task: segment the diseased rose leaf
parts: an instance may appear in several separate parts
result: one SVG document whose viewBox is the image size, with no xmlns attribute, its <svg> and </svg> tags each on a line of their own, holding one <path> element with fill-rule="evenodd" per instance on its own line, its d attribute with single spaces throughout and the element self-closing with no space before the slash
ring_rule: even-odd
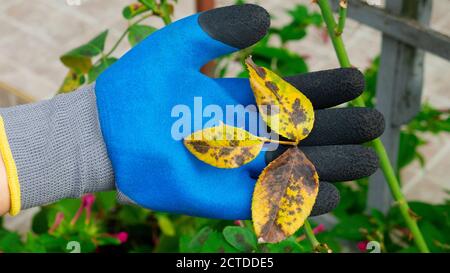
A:
<svg viewBox="0 0 450 273">
<path fill-rule="evenodd" d="M 307 137 L 313 128 L 314 120 L 314 111 L 311 101 L 297 89 L 270 70 L 256 65 L 249 56 L 246 60 L 246 64 L 249 71 L 250 78 L 250 82 L 260 113 L 264 120 L 270 128 L 280 135 L 297 142 Z"/>
<path fill-rule="evenodd" d="M 117 59 L 112 57 L 107 57 L 109 58 L 101 59 L 99 63 L 99 64 L 94 66 L 89 70 L 88 75 L 88 83 L 91 83 L 95 81 L 100 74 L 110 66 L 117 61 Z"/>
<path fill-rule="evenodd" d="M 257 242 L 256 237 L 253 232 L 249 229 L 243 227 L 235 226 L 228 226 L 223 229 L 223 234 L 227 242 L 238 250 L 242 252 L 249 253 L 257 249 Z"/>
<path fill-rule="evenodd" d="M 69 71 L 64 80 L 58 91 L 60 93 L 68 93 L 78 88 L 85 83 L 85 76 L 77 73 L 73 71 Z"/>
<path fill-rule="evenodd" d="M 80 74 L 87 73 L 91 69 L 92 65 L 92 58 L 100 54 L 104 51 L 105 42 L 108 35 L 108 29 L 97 36 L 87 43 L 68 52 L 59 58 L 65 66 L 69 68 L 73 71 Z"/>
<path fill-rule="evenodd" d="M 223 124 L 218 126 L 204 129 L 194 133 L 184 139 L 184 144 L 190 152 L 200 160 L 206 163 L 219 168 L 237 168 L 248 163 L 258 156 L 264 144 L 264 141 L 242 129 Z"/>
<path fill-rule="evenodd" d="M 137 44 L 143 40 L 148 36 L 157 30 L 156 28 L 150 26 L 144 25 L 134 25 L 129 28 L 128 38 L 129 42 L 133 47 Z"/>
<path fill-rule="evenodd" d="M 306 219 L 310 214 L 316 199 L 318 192 L 318 175 L 313 164 L 308 159 L 297 147 L 290 148 L 279 157 L 270 163 L 263 171 L 259 177 L 254 190 L 252 202 L 252 217 L 256 234 L 260 243 L 266 242 L 275 243 L 283 240 L 297 231 L 304 223 Z"/>
<path fill-rule="evenodd" d="M 134 3 L 127 6 L 123 9 L 122 14 L 124 18 L 129 20 L 142 13 L 149 10 L 149 7 L 146 5 L 136 2 L 138 3 Z"/>
</svg>

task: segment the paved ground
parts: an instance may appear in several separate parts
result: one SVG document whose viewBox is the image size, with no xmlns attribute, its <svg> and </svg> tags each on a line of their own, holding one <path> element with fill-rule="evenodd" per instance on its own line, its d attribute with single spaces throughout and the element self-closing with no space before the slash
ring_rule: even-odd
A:
<svg viewBox="0 0 450 273">
<path fill-rule="evenodd" d="M 118 38 L 127 25 L 120 15 L 124 3 L 133 2 L 120 0 L 81 0 L 81 6 L 72 6 L 67 4 L 75 0 L 36 0 L 32 1 L 20 0 L 1 0 L 0 5 L 0 83 L 5 83 L 22 92 L 25 96 L 19 101 L 6 97 L 0 86 L 0 106 L 17 102 L 23 102 L 30 98 L 38 100 L 53 97 L 67 71 L 59 61 L 59 55 L 87 41 L 105 29 L 110 29 L 110 36 L 108 40 L 107 47 Z M 450 189 L 448 171 L 450 167 L 450 138 L 447 134 L 439 137 L 430 137 L 429 144 L 422 149 L 427 159 L 427 166 L 422 170 L 416 163 L 403 172 L 404 180 L 404 190 L 409 198 L 431 202 L 441 202 L 445 197 L 444 188 Z M 379 32 L 349 20 L 347 29 L 344 35 L 353 64 L 361 69 L 366 68 L 372 59 L 380 53 L 381 36 Z M 450 63 L 431 55 L 427 55 L 424 98 L 439 108 L 448 109 L 450 105 Z M 291 48 L 303 55 L 310 55 L 308 63 L 312 71 L 338 67 L 331 44 L 322 42 L 321 31 L 314 28 L 306 40 L 293 44 Z M 450 0 L 434 0 L 435 5 L 432 22 L 433 28 L 450 36 Z M 289 19 L 282 14 L 284 10 L 298 3 L 310 4 L 311 0 L 294 0 L 286 1 L 262 0 L 258 2 L 272 12 L 278 18 L 272 23 L 279 24 Z M 177 19 L 194 12 L 194 1 L 183 0 L 175 8 Z M 117 57 L 129 49 L 124 42 L 119 48 Z M 227 5 L 235 2 L 230 0 L 218 0 L 218 5 Z M 155 26 L 162 26 L 159 21 L 149 21 Z"/>
</svg>

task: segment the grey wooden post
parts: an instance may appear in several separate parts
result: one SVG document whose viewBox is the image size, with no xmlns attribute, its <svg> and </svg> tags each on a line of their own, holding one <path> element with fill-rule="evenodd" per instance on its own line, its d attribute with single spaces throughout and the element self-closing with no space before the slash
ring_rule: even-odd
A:
<svg viewBox="0 0 450 273">
<path fill-rule="evenodd" d="M 381 138 L 386 148 L 392 163 L 396 167 L 399 143 L 400 126 L 408 122 L 420 111 L 423 82 L 423 72 L 424 52 L 400 41 L 386 34 L 383 34 L 382 50 L 380 62 L 380 68 L 377 83 L 377 109 L 384 114 L 386 122 L 386 130 L 384 134 Z M 430 20 L 432 5 L 432 0 L 388 0 L 386 3 L 386 11 L 392 14 L 401 16 L 416 20 L 423 25 L 428 25 Z M 368 209 L 374 208 L 383 212 L 387 212 L 392 203 L 392 196 L 380 169 L 370 180 L 368 198 Z"/>
</svg>

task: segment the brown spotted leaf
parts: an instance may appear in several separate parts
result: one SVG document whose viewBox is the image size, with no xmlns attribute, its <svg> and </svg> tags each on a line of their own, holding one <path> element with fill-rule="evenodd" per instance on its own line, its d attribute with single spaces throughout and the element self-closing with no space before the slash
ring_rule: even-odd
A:
<svg viewBox="0 0 450 273">
<path fill-rule="evenodd" d="M 270 70 L 256 65 L 250 57 L 246 59 L 246 63 L 250 76 L 250 83 L 261 115 L 269 127 L 277 133 L 289 139 L 297 142 L 307 137 L 313 128 L 314 120 L 314 113 L 312 104 L 308 98 L 292 85 Z"/>
<path fill-rule="evenodd" d="M 310 214 L 316 199 L 318 192 L 318 175 L 313 164 L 307 158 L 298 148 L 294 147 L 289 149 L 267 166 L 260 175 L 254 189 L 252 204 L 252 217 L 256 234 L 260 243 L 264 242 L 268 242 L 272 243 L 281 241 L 296 232 L 304 223 L 306 219 Z"/>
<path fill-rule="evenodd" d="M 200 160 L 206 163 L 219 168 L 237 168 L 248 163 L 258 156 L 264 144 L 264 141 L 248 132 L 242 129 L 223 124 L 221 125 L 201 130 L 194 133 L 184 139 L 184 144 L 190 152 Z"/>
</svg>

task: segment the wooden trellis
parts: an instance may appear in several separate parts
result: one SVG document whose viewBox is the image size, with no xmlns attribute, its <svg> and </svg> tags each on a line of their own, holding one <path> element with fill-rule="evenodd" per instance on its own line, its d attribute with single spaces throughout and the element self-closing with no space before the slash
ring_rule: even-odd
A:
<svg viewBox="0 0 450 273">
<path fill-rule="evenodd" d="M 377 103 L 377 109 L 384 114 L 386 122 L 386 130 L 382 138 L 384 144 L 395 167 L 398 153 L 399 137 L 401 126 L 407 123 L 417 115 L 420 110 L 423 85 L 424 65 L 424 53 L 428 52 L 450 61 L 450 37 L 429 28 L 433 2 L 432 0 L 387 0 L 384 8 L 371 5 L 359 0 L 349 0 L 348 16 L 364 24 L 383 32 L 380 68 L 378 75 L 376 95 Z M 368 208 L 374 208 L 386 212 L 392 204 L 392 197 L 382 172 L 378 171 L 371 179 L 369 187 Z M 333 4 L 336 11 L 338 6 L 338 1 L 334 0 Z"/>
</svg>

